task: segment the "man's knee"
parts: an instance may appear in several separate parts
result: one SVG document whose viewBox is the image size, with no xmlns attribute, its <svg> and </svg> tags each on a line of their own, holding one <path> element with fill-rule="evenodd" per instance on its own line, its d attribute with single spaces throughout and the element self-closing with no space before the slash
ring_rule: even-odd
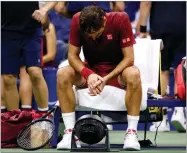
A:
<svg viewBox="0 0 187 153">
<path fill-rule="evenodd" d="M 28 68 L 28 73 L 31 79 L 32 83 L 36 84 L 35 83 L 37 84 L 39 81 L 43 79 L 43 76 L 41 68 L 37 67 L 32 67 Z"/>
<path fill-rule="evenodd" d="M 64 86 L 69 84 L 69 82 L 70 84 L 72 80 L 75 72 L 74 71 L 71 67 L 64 67 L 59 69 L 58 68 L 57 75 L 57 84 L 60 86 Z"/>
<path fill-rule="evenodd" d="M 17 80 L 16 76 L 12 75 L 3 75 L 4 87 L 4 88 L 9 89 L 10 89 L 14 86 L 16 85 L 16 80 Z"/>
<path fill-rule="evenodd" d="M 122 76 L 126 82 L 127 85 L 131 85 L 134 89 L 135 88 L 141 83 L 140 75 L 140 72 L 138 68 L 134 66 L 133 66 L 131 67 L 130 67 L 124 70 L 122 74 Z"/>
</svg>

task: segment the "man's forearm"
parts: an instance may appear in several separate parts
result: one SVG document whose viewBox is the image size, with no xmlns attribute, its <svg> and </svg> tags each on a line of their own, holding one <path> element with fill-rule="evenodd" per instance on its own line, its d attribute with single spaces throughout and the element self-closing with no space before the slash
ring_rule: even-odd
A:
<svg viewBox="0 0 187 153">
<path fill-rule="evenodd" d="M 106 76 L 107 81 L 108 81 L 116 77 L 120 74 L 122 73 L 122 71 L 128 67 L 135 65 L 134 64 L 134 59 L 130 58 L 124 58 L 117 66 L 115 69 Z"/>
<path fill-rule="evenodd" d="M 81 60 L 79 56 L 75 56 L 75 55 L 68 54 L 68 60 L 71 67 L 74 68 L 75 71 L 79 73 L 81 73 L 81 70 L 85 67 L 83 62 Z"/>
<path fill-rule="evenodd" d="M 140 4 L 140 16 L 139 21 L 140 19 L 140 25 L 145 26 L 147 25 L 147 20 L 150 14 L 151 4 L 151 2 L 150 1 L 144 2 L 142 1 Z"/>
<path fill-rule="evenodd" d="M 50 10 L 53 8 L 54 8 L 54 6 L 59 2 L 46 2 L 46 4 L 40 9 L 42 9 L 48 12 Z"/>
</svg>

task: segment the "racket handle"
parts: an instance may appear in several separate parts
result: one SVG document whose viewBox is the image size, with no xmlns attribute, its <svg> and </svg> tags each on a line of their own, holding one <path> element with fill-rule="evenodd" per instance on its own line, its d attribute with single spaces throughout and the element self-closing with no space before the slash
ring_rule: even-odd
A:
<svg viewBox="0 0 187 153">
<path fill-rule="evenodd" d="M 49 112 L 45 114 L 42 118 L 45 118 L 50 114 L 57 109 L 58 106 L 55 105 L 50 111 L 49 109 Z"/>
</svg>

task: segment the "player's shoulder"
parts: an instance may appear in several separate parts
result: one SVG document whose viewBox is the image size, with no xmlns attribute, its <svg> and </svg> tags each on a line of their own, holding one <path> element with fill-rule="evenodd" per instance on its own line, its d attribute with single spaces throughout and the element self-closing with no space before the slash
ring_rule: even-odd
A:
<svg viewBox="0 0 187 153">
<path fill-rule="evenodd" d="M 79 24 L 80 12 L 79 12 L 75 14 L 74 13 L 71 24 L 73 25 L 77 25 L 78 27 Z"/>
<path fill-rule="evenodd" d="M 77 13 L 73 15 L 73 19 L 79 19 L 80 17 L 80 12 L 77 12 Z"/>
<path fill-rule="evenodd" d="M 116 27 L 114 28 L 118 28 L 120 25 L 128 20 L 128 16 L 127 13 L 123 12 L 112 12 L 108 14 L 108 22 L 111 24 L 109 25 Z"/>
</svg>

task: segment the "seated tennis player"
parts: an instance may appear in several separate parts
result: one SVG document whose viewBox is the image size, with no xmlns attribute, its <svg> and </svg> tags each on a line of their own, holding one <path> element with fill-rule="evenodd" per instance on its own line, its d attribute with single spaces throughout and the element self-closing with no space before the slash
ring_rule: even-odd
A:
<svg viewBox="0 0 187 153">
<path fill-rule="evenodd" d="M 135 41 L 128 15 L 123 12 L 119 12 L 105 13 L 99 6 L 90 6 L 85 8 L 80 12 L 74 15 L 71 24 L 69 46 L 68 58 L 70 65 L 59 69 L 57 75 L 57 89 L 60 105 L 62 112 L 62 116 L 65 126 L 65 133 L 62 140 L 57 144 L 57 149 L 71 149 L 71 141 L 72 129 L 75 123 L 75 95 L 73 89 L 73 85 L 82 88 L 88 87 L 90 96 L 96 96 L 101 93 L 105 85 L 111 85 L 126 90 L 126 96 L 124 100 L 128 113 L 127 117 L 128 123 L 128 127 L 124 135 L 124 144 L 123 149 L 128 150 L 140 150 L 140 146 L 137 135 L 137 127 L 139 119 L 140 107 L 142 96 L 142 90 L 140 77 L 140 73 L 137 67 L 134 66 L 134 54 L 133 45 Z M 82 46 L 83 47 L 83 51 L 86 61 L 84 62 L 80 60 L 79 55 Z M 80 146 L 79 140 L 76 140 L 78 148 Z"/>
</svg>

